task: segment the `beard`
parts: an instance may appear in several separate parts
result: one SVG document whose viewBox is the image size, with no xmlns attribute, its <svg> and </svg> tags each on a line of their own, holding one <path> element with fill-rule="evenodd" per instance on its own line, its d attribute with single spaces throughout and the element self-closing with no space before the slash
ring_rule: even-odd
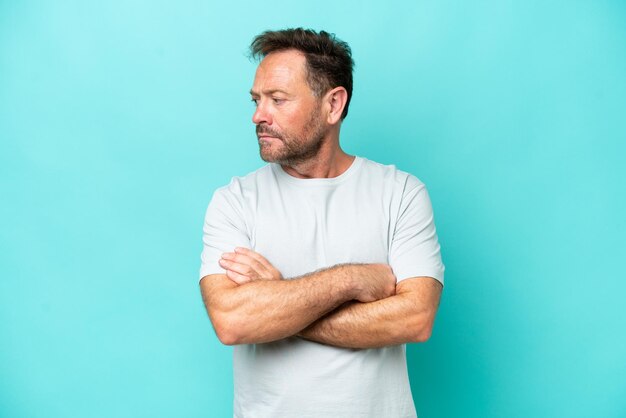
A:
<svg viewBox="0 0 626 418">
<path fill-rule="evenodd" d="M 272 162 L 288 166 L 293 166 L 312 159 L 317 155 L 322 145 L 328 129 L 322 122 L 320 115 L 320 109 L 316 108 L 309 119 L 304 126 L 301 133 L 297 134 L 292 134 L 288 132 L 276 130 L 264 124 L 260 124 L 256 126 L 257 137 L 261 134 L 267 134 L 279 139 L 279 141 L 270 143 L 259 142 L 259 149 L 261 158 L 267 162 Z"/>
</svg>

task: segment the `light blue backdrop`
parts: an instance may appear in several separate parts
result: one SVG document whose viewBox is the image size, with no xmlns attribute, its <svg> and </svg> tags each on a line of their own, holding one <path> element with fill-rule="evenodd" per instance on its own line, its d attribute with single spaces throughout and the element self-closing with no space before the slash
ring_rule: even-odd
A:
<svg viewBox="0 0 626 418">
<path fill-rule="evenodd" d="M 260 166 L 248 95 L 255 67 L 245 56 L 250 39 L 264 29 L 300 26 L 327 29 L 352 44 L 356 66 L 354 100 L 341 136 L 346 150 L 414 173 L 430 187 L 447 270 L 445 291 L 434 334 L 428 343 L 408 348 L 412 386 L 420 417 L 626 417 L 626 287 L 623 267 L 626 203 L 626 4 L 620 1 L 366 1 L 266 2 L 154 1 L 4 1 L 0 3 L 0 417 L 226 417 L 232 413 L 231 349 L 218 344 L 204 312 L 197 285 L 203 214 L 213 189 Z"/>
</svg>

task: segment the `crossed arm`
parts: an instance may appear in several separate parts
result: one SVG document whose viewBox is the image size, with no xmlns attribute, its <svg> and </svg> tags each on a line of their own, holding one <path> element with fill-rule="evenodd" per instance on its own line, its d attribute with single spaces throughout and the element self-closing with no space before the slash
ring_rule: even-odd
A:
<svg viewBox="0 0 626 418">
<path fill-rule="evenodd" d="M 225 344 L 264 343 L 296 335 L 309 340 L 340 347 L 355 348 L 367 348 L 425 341 L 430 335 L 441 292 L 441 285 L 429 276 L 407 279 L 398 284 L 389 266 L 382 264 L 349 264 L 335 266 L 289 280 L 283 280 L 281 275 L 262 255 L 246 249 L 237 249 L 235 253 L 225 253 L 220 263 L 227 273 L 202 277 L 200 284 L 204 301 L 218 338 Z"/>
<path fill-rule="evenodd" d="M 411 342 L 425 342 L 430 338 L 442 287 L 440 283 L 431 277 L 417 277 L 402 281 L 396 287 L 395 295 L 376 301 L 367 303 L 353 302 L 342 307 L 319 319 L 303 330 L 298 335 L 306 339 L 334 346 L 349 348 L 370 348 L 401 344 Z"/>
</svg>

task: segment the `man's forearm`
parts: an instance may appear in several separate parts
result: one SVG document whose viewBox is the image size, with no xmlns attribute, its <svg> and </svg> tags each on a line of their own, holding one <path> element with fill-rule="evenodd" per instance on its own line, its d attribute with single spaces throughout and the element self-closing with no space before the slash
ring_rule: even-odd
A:
<svg viewBox="0 0 626 418">
<path fill-rule="evenodd" d="M 409 285 L 399 285 L 396 295 L 380 300 L 368 303 L 360 303 L 354 302 L 341 307 L 315 322 L 300 332 L 299 336 L 309 340 L 339 347 L 352 348 L 370 348 L 401 344 L 411 342 L 419 342 L 426 341 L 430 335 L 438 303 L 441 286 L 431 279 L 411 279 L 415 281 Z"/>
<path fill-rule="evenodd" d="M 407 331 L 418 324 L 410 324 L 393 314 L 399 313 L 397 304 L 403 302 L 397 302 L 398 296 L 387 299 L 368 303 L 351 303 L 339 309 L 316 321 L 308 327 L 301 331 L 298 335 L 309 340 L 333 346 L 349 348 L 372 348 L 402 344 L 412 339 L 407 336 Z"/>
<path fill-rule="evenodd" d="M 273 341 L 294 335 L 324 315 L 346 302 L 358 298 L 359 290 L 354 286 L 361 281 L 354 278 L 360 274 L 371 274 L 364 266 L 352 265 L 343 265 L 321 270 L 290 280 L 259 280 L 239 285 L 235 284 L 222 275 L 203 279 L 201 285 L 206 306 L 218 336 L 224 344 L 260 343 Z"/>
</svg>

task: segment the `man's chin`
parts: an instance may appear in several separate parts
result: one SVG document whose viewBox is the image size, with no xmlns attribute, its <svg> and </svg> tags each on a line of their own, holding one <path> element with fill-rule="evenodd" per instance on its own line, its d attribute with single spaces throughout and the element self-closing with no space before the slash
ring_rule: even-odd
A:
<svg viewBox="0 0 626 418">
<path fill-rule="evenodd" d="M 270 141 L 259 141 L 259 150 L 260 156 L 264 161 L 274 163 L 279 163 L 285 160 L 284 150 L 279 144 L 275 144 Z M 281 150 L 283 152 L 281 155 Z"/>
<path fill-rule="evenodd" d="M 274 163 L 279 161 L 280 160 L 280 156 L 278 156 L 268 150 L 267 147 L 260 147 L 260 156 L 263 161 L 270 163 Z"/>
</svg>

